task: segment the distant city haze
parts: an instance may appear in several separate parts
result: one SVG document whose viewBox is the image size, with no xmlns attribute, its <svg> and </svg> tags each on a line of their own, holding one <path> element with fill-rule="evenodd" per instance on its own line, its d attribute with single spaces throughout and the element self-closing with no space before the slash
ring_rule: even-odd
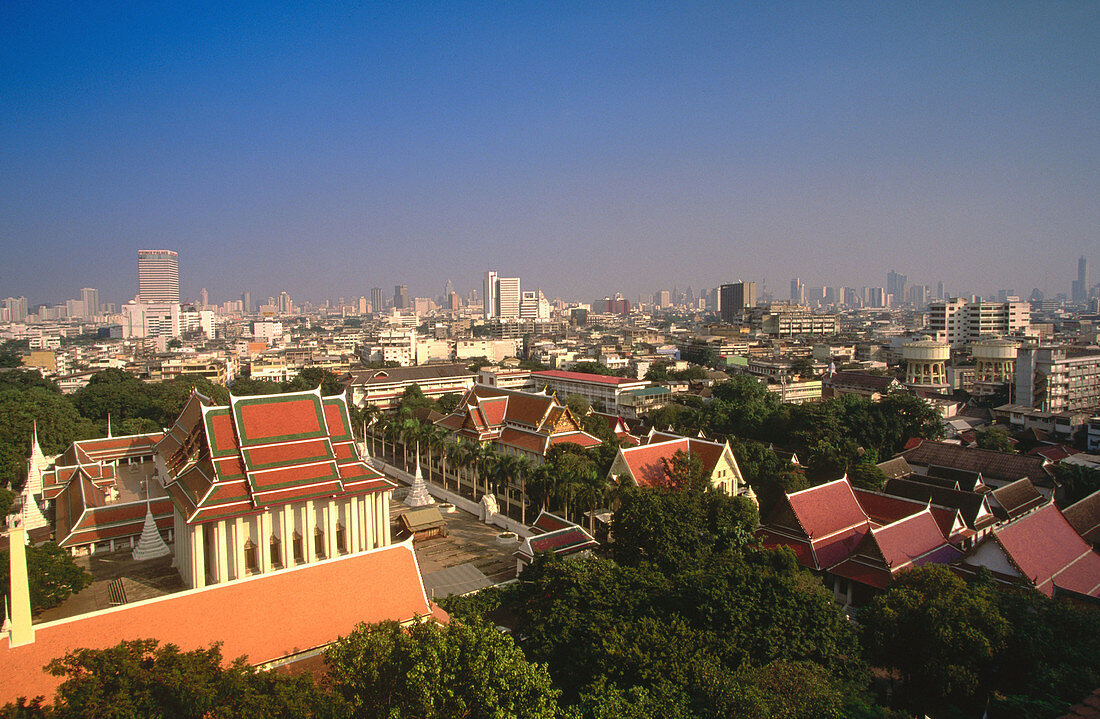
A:
<svg viewBox="0 0 1100 719">
<path fill-rule="evenodd" d="M 1071 293 L 1079 256 L 1100 267 L 1100 3 L 603 4 L 534 6 L 524 3 L 456 6 L 270 3 L 253 6 L 0 3 L 0 200 L 0 296 L 26 296 L 32 305 L 80 296 L 81 288 L 99 288 L 98 302 L 125 302 L 138 294 L 135 257 L 142 248 L 167 248 L 179 252 L 179 294 L 196 300 L 205 287 L 211 301 L 289 295 L 297 300 L 368 296 L 372 287 L 407 286 L 409 297 L 437 297 L 449 279 L 460 296 L 482 288 L 486 270 L 523 279 L 523 288 L 582 301 L 619 292 L 633 300 L 666 289 L 755 281 L 757 294 L 786 299 L 792 277 L 810 286 L 884 287 L 888 270 L 953 293 Z"/>
</svg>

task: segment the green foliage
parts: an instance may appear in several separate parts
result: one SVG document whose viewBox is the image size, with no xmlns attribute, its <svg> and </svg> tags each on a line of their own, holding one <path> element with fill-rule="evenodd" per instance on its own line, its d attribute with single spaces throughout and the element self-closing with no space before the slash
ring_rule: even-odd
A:
<svg viewBox="0 0 1100 719">
<path fill-rule="evenodd" d="M 587 415 L 591 408 L 590 402 L 583 396 L 576 394 L 570 394 L 566 397 L 565 404 L 574 416 L 579 420 L 583 419 Z"/>
<path fill-rule="evenodd" d="M 76 564 L 69 553 L 52 542 L 36 545 L 26 546 L 27 571 L 32 611 L 36 613 L 59 605 L 72 594 L 80 592 L 92 582 L 92 576 Z M 0 583 L 5 595 L 10 596 L 10 569 L 8 551 L 0 552 Z"/>
<path fill-rule="evenodd" d="M 854 487 L 876 491 L 882 491 L 885 485 L 887 478 L 884 472 L 874 464 L 867 462 L 859 462 L 849 470 L 848 476 L 851 483 Z"/>
<path fill-rule="evenodd" d="M 432 409 L 436 409 L 437 405 L 436 401 L 425 396 L 418 384 L 414 383 L 404 389 L 401 397 L 398 402 L 398 414 L 424 408 Z"/>
<path fill-rule="evenodd" d="M 975 711 L 984 705 L 989 689 L 988 677 L 995 660 L 1005 647 L 1011 628 L 998 608 L 993 589 L 978 583 L 967 585 L 943 565 L 927 565 L 905 573 L 895 580 L 886 593 L 875 598 L 859 615 L 865 627 L 864 642 L 868 661 L 900 672 L 905 681 L 902 697 L 908 708 L 918 712 L 941 711 L 953 705 L 965 711 Z"/>
<path fill-rule="evenodd" d="M 671 458 L 661 457 L 660 460 L 665 481 L 664 488 L 675 490 L 695 490 L 701 492 L 709 486 L 708 476 L 701 459 L 697 455 L 678 449 Z"/>
<path fill-rule="evenodd" d="M 575 372 L 601 375 L 608 376 L 615 376 L 616 373 L 613 370 L 598 362 L 589 361 L 575 363 L 570 367 L 570 371 Z"/>
<path fill-rule="evenodd" d="M 317 689 L 308 675 L 289 677 L 279 673 L 258 671 L 248 666 L 242 658 L 223 668 L 220 646 L 184 652 L 172 644 L 159 646 L 157 640 L 124 641 L 113 647 L 101 650 L 79 649 L 51 662 L 46 668 L 51 674 L 65 678 L 57 691 L 51 716 L 61 719 L 91 717 L 113 718 L 162 717 L 264 717 L 339 716 L 339 699 Z"/>
<path fill-rule="evenodd" d="M 344 389 L 336 375 L 332 371 L 314 367 L 305 367 L 299 371 L 298 375 L 290 382 L 284 383 L 282 391 L 289 392 L 311 390 L 320 386 L 323 396 L 343 395 Z"/>
<path fill-rule="evenodd" d="M 271 380 L 254 379 L 247 376 L 239 376 L 231 383 L 231 390 L 234 396 L 249 396 L 273 394 L 279 394 L 282 390 L 282 384 Z"/>
<path fill-rule="evenodd" d="M 451 392 L 440 396 L 437 401 L 438 411 L 444 414 L 450 414 L 456 410 L 462 398 L 460 394 Z"/>
<path fill-rule="evenodd" d="M 557 695 L 545 667 L 528 662 L 509 636 L 502 634 L 486 623 L 473 620 L 466 622 L 452 622 L 444 627 L 428 622 L 404 628 L 393 622 L 369 626 L 361 625 L 330 648 L 325 655 L 329 676 L 337 693 L 346 701 L 355 717 L 404 718 L 423 719 L 466 716 L 487 717 L 549 718 L 557 716 Z"/>
<path fill-rule="evenodd" d="M 60 453 L 74 440 L 95 436 L 94 426 L 80 414 L 69 398 L 41 385 L 23 388 L 11 387 L 0 389 L 0 485 L 21 487 L 26 477 L 26 459 L 29 455 L 33 426 L 37 422 L 39 442 L 46 455 Z"/>
<path fill-rule="evenodd" d="M 1007 429 L 1001 426 L 993 425 L 978 430 L 976 434 L 976 444 L 978 448 L 1008 453 L 1016 453 L 1015 446 Z"/>
<path fill-rule="evenodd" d="M 744 497 L 732 497 L 709 488 L 705 490 L 659 491 L 631 488 L 620 493 L 620 505 L 613 517 L 613 529 L 615 540 L 611 546 L 611 555 L 620 563 L 630 567 L 650 562 L 667 573 L 704 563 L 716 554 L 739 549 L 752 542 L 757 523 L 756 507 Z"/>
<path fill-rule="evenodd" d="M 1053 469 L 1056 480 L 1063 486 L 1063 498 L 1060 505 L 1067 507 L 1100 490 L 1100 469 L 1073 464 L 1059 463 L 1054 465 Z"/>
<path fill-rule="evenodd" d="M 471 372 L 478 372 L 481 368 L 489 366 L 490 367 L 495 365 L 495 363 L 484 356 L 471 358 L 466 368 Z M 477 336 L 475 332 L 475 337 Z"/>
<path fill-rule="evenodd" d="M 4 517 L 10 513 L 16 496 L 14 492 L 4 488 L 0 488 L 0 518 Z"/>
<path fill-rule="evenodd" d="M 730 444 L 743 477 L 756 494 L 761 518 L 765 520 L 784 494 L 806 489 L 809 485 L 802 471 L 789 462 L 782 459 L 771 449 L 763 443 L 752 440 L 738 440 L 734 438 Z"/>
</svg>

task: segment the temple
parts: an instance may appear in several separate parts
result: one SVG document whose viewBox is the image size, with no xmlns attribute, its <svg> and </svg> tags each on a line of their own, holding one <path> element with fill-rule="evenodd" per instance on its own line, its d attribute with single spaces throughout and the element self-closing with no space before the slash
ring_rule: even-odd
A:
<svg viewBox="0 0 1100 719">
<path fill-rule="evenodd" d="M 395 485 L 365 462 L 355 443 L 345 400 L 342 396 L 322 397 L 319 390 L 274 395 L 233 397 L 229 406 L 216 406 L 200 393 L 193 393 L 178 418 L 155 448 L 156 470 L 172 503 L 175 563 L 188 587 L 201 587 L 390 545 L 389 503 Z"/>
</svg>

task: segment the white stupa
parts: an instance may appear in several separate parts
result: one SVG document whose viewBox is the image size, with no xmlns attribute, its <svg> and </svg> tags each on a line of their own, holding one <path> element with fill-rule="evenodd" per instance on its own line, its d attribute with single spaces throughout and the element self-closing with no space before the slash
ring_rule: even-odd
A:
<svg viewBox="0 0 1100 719">
<path fill-rule="evenodd" d="M 147 510 L 141 535 L 132 553 L 133 560 L 142 561 L 154 559 L 168 555 L 171 551 L 158 530 L 151 511 L 151 506 L 147 496 Z"/>
<path fill-rule="evenodd" d="M 422 475 L 419 460 L 419 447 L 417 447 L 416 458 L 416 467 L 413 484 L 404 500 L 405 505 L 413 507 L 425 506 L 434 504 L 435 502 L 428 491 L 427 485 Z"/>
</svg>

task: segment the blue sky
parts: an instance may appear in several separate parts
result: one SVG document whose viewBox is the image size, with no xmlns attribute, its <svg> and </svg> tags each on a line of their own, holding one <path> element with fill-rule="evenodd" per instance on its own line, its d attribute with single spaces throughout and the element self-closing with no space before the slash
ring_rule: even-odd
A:
<svg viewBox="0 0 1100 719">
<path fill-rule="evenodd" d="M 149 247 L 180 251 L 182 293 L 195 298 L 202 286 L 219 302 L 249 288 L 257 298 L 287 290 L 296 298 L 351 297 L 404 282 L 414 295 L 437 295 L 448 277 L 464 292 L 490 267 L 554 295 L 581 298 L 754 278 L 782 296 L 796 274 L 809 284 L 882 285 L 891 267 L 917 281 L 986 294 L 1002 287 L 1067 292 L 1082 253 L 1100 277 L 1100 3 L 496 3 L 490 4 L 54 3 L 0 2 L 0 296 L 26 294 L 32 303 L 65 299 L 84 286 L 98 286 L 106 302 L 136 294 L 136 250 Z"/>
</svg>

